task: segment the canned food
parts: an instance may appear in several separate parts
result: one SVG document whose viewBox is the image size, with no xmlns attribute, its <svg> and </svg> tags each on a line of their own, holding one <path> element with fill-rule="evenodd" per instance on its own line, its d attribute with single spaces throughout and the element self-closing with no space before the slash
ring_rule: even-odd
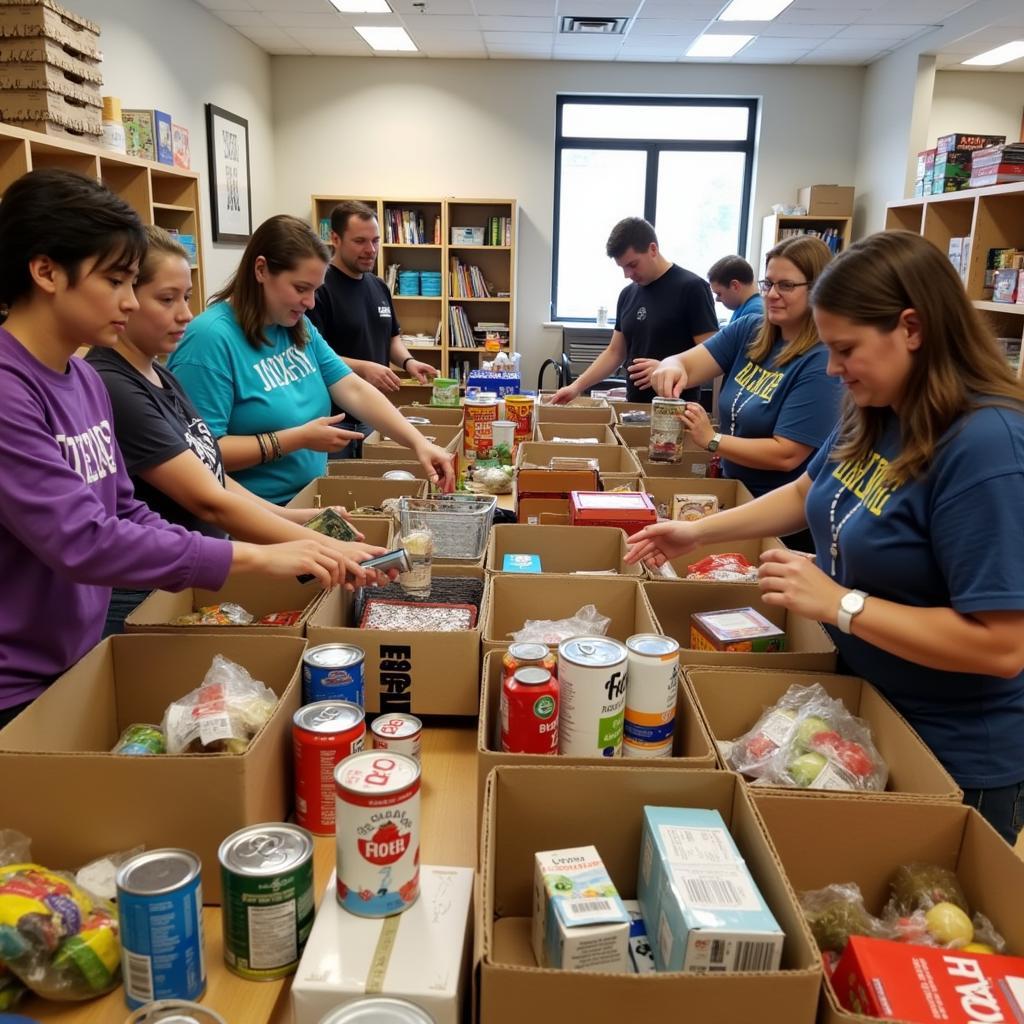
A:
<svg viewBox="0 0 1024 1024">
<path fill-rule="evenodd" d="M 516 670 L 511 678 L 504 678 L 500 703 L 501 723 L 501 748 L 503 752 L 554 755 L 558 754 L 559 710 L 559 691 L 557 682 L 549 671 L 542 667 L 525 666 Z"/>
<path fill-rule="evenodd" d="M 382 479 L 387 480 L 414 481 L 417 479 L 411 471 L 398 469 L 399 470 L 391 470 L 387 471 L 383 474 Z"/>
<path fill-rule="evenodd" d="M 507 394 L 505 398 L 505 417 L 514 423 L 514 439 L 516 447 L 522 442 L 532 440 L 534 429 L 534 399 L 532 395 L 516 394 Z"/>
<path fill-rule="evenodd" d="M 557 660 L 546 644 L 529 642 L 518 642 L 510 645 L 502 658 L 502 677 L 503 685 L 512 677 L 519 668 L 528 667 L 540 667 L 546 669 L 557 679 Z"/>
<path fill-rule="evenodd" d="M 558 672 L 560 698 L 559 753 L 568 756 L 613 757 L 621 753 L 626 686 L 627 649 L 622 643 L 607 637 L 582 637 L 563 641 L 558 647 Z"/>
<path fill-rule="evenodd" d="M 420 761 L 422 730 L 422 721 L 409 713 L 380 714 L 370 726 L 373 749 L 390 751 L 403 754 Z"/>
<path fill-rule="evenodd" d="M 365 654 L 363 650 L 353 645 L 336 643 L 319 645 L 308 649 L 302 657 L 303 704 L 332 699 L 344 700 L 365 708 L 364 673 Z"/>
<path fill-rule="evenodd" d="M 686 429 L 683 417 L 687 402 L 681 399 L 655 397 L 651 404 L 651 426 L 649 450 L 650 461 L 655 462 L 677 463 L 682 462 Z"/>
<path fill-rule="evenodd" d="M 403 911 L 414 903 L 419 893 L 420 766 L 413 758 L 400 754 L 374 750 L 351 755 L 337 766 L 335 773 L 337 800 L 337 894 L 340 904 L 349 912 L 368 917 L 383 917 Z"/>
<path fill-rule="evenodd" d="M 434 1024 L 434 1018 L 426 1011 L 416 1005 L 401 999 L 386 997 L 371 997 L 356 1000 L 329 1012 L 326 1016 L 321 1019 L 320 1024 Z"/>
<path fill-rule="evenodd" d="M 624 726 L 623 755 L 629 757 L 655 757 L 670 756 L 672 752 L 678 691 L 679 643 L 672 638 L 656 634 L 638 634 L 627 639 L 628 664 Z"/>
<path fill-rule="evenodd" d="M 178 849 L 159 849 L 139 854 L 123 863 L 116 873 L 117 900 L 126 1004 L 133 1010 L 157 999 L 196 1000 L 204 993 L 206 982 L 203 942 L 202 899 L 199 857 L 189 851 Z"/>
<path fill-rule="evenodd" d="M 464 405 L 464 452 L 466 457 L 471 459 L 488 457 L 492 448 L 493 438 L 492 425 L 498 418 L 498 404 L 496 399 L 488 400 L 481 397 L 474 401 L 467 401 Z"/>
<path fill-rule="evenodd" d="M 333 775 L 335 766 L 346 757 L 363 749 L 366 730 L 364 710 L 352 702 L 328 700 L 305 705 L 293 717 L 293 747 L 295 778 L 296 808 L 295 818 L 298 825 L 317 835 L 333 835 L 335 830 L 335 800 Z"/>
<path fill-rule="evenodd" d="M 231 971 L 249 980 L 275 980 L 295 971 L 313 923 L 314 909 L 313 869 L 313 839 L 307 830 L 288 824 L 269 823 L 245 827 L 222 841 L 218 852 L 223 890 L 223 941 L 225 962 Z"/>
<path fill-rule="evenodd" d="M 179 1000 L 161 1000 L 144 1005 L 130 1015 L 125 1024 L 227 1024 L 224 1018 L 214 1011 L 197 1003 Z"/>
</svg>

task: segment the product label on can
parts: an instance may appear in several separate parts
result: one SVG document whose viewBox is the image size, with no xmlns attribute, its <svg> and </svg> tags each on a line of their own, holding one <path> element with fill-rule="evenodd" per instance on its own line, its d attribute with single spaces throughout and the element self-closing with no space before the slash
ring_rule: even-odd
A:
<svg viewBox="0 0 1024 1024">
<path fill-rule="evenodd" d="M 490 454 L 493 438 L 492 424 L 498 417 L 498 403 L 466 403 L 464 407 L 464 451 L 468 458 L 486 458 Z"/>
<path fill-rule="evenodd" d="M 364 675 L 364 653 L 357 648 L 345 646 L 341 651 L 325 651 L 321 648 L 314 648 L 306 653 L 302 666 L 303 704 L 327 700 L 345 700 L 365 708 Z"/>
<path fill-rule="evenodd" d="M 571 756 L 618 756 L 621 749 L 626 689 L 625 658 L 616 666 L 592 667 L 573 663 L 559 658 L 560 698 L 560 724 L 559 753 Z"/>
</svg>

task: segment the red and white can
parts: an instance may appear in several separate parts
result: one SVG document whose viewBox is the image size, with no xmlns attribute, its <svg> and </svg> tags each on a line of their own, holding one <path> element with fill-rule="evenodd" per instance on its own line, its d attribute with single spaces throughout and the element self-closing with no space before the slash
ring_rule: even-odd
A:
<svg viewBox="0 0 1024 1024">
<path fill-rule="evenodd" d="M 489 456 L 493 443 L 492 424 L 498 417 L 498 403 L 496 397 L 492 399 L 478 399 L 474 401 L 467 400 L 463 405 L 464 415 L 464 452 L 467 459 L 485 458 Z"/>
<path fill-rule="evenodd" d="M 500 705 L 501 717 L 501 748 L 503 752 L 554 755 L 558 753 L 559 717 L 559 694 L 558 683 L 546 668 L 527 666 L 516 670 L 512 676 L 503 680 Z"/>
<path fill-rule="evenodd" d="M 293 716 L 293 746 L 297 824 L 316 835 L 330 835 L 335 833 L 335 800 L 334 771 L 337 764 L 346 757 L 363 749 L 366 729 L 363 709 L 350 701 L 327 700 L 304 705 Z"/>
<path fill-rule="evenodd" d="M 547 644 L 530 642 L 517 642 L 510 645 L 502 658 L 502 675 L 503 685 L 512 677 L 519 668 L 530 667 L 537 667 L 547 669 L 551 674 L 553 678 L 557 679 L 557 661 Z"/>
<path fill-rule="evenodd" d="M 516 446 L 525 441 L 532 441 L 534 432 L 534 400 L 532 395 L 510 394 L 505 396 L 505 418 L 515 423 L 514 436 Z"/>
<path fill-rule="evenodd" d="M 376 750 L 352 754 L 335 768 L 337 840 L 337 897 L 340 904 L 351 913 L 368 917 L 384 917 L 404 911 L 416 901 L 419 891 L 420 765 L 407 755 Z"/>
<path fill-rule="evenodd" d="M 370 725 L 372 747 L 376 750 L 385 750 L 406 755 L 419 761 L 421 750 L 422 724 L 420 719 L 408 713 L 380 714 Z"/>
</svg>

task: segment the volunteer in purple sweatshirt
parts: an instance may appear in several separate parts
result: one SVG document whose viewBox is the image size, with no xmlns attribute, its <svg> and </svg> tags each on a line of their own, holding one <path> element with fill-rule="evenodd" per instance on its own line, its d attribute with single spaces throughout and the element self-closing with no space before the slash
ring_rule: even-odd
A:
<svg viewBox="0 0 1024 1024">
<path fill-rule="evenodd" d="M 99 640 L 112 586 L 181 590 L 192 586 L 217 590 L 231 571 L 287 576 L 312 572 L 325 587 L 338 583 L 345 569 L 325 542 L 306 540 L 263 546 L 211 538 L 168 524 L 136 499 L 113 435 L 110 397 L 96 372 L 72 354 L 82 345 L 110 346 L 123 336 L 127 317 L 138 307 L 132 288 L 147 241 L 139 218 L 128 205 L 94 180 L 67 171 L 39 170 L 24 175 L 6 190 L 0 203 L 0 307 L 7 315 L 0 332 L 0 401 L 6 429 L 0 448 L 0 574 L 5 590 L 0 607 L 0 727 L 8 722 Z"/>
</svg>

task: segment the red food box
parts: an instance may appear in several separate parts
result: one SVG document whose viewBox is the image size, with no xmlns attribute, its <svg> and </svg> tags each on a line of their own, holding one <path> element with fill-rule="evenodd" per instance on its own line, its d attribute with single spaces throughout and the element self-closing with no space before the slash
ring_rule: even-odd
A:
<svg viewBox="0 0 1024 1024">
<path fill-rule="evenodd" d="M 831 977 L 831 983 L 841 1004 L 851 1012 L 924 1024 L 939 1022 L 946 1024 L 1010 1023 L 1024 1020 L 1024 958 L 989 954 L 982 954 L 854 936 L 849 941 Z"/>
<path fill-rule="evenodd" d="M 657 521 L 656 507 L 648 494 L 641 492 L 606 492 L 572 491 L 570 495 L 570 524 L 575 525 L 593 525 L 619 527 L 629 534 L 635 533 L 644 527 Z"/>
</svg>

